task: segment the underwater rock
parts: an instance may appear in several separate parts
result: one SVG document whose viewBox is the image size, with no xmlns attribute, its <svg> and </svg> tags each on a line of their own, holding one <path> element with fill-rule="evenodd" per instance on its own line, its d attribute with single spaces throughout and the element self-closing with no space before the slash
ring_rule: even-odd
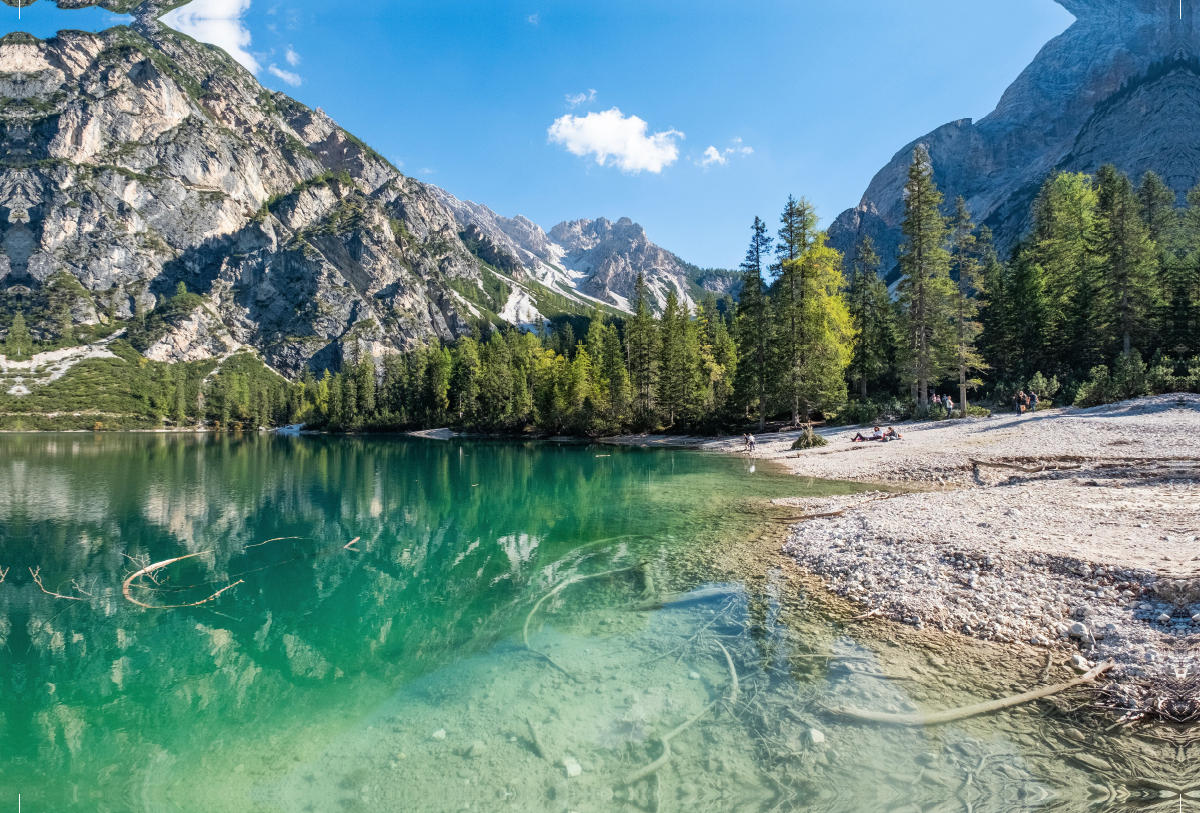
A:
<svg viewBox="0 0 1200 813">
<path fill-rule="evenodd" d="M 445 729 L 439 729 L 432 733 L 431 738 L 435 740 L 445 740 L 446 736 L 446 733 Z"/>
</svg>

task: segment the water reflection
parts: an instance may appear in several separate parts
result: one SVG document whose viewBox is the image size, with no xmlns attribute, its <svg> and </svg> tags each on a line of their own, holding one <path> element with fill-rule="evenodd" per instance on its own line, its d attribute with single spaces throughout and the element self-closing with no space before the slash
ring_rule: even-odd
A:
<svg viewBox="0 0 1200 813">
<path fill-rule="evenodd" d="M 932 654 L 916 640 L 896 642 L 841 623 L 836 613 L 777 572 L 743 580 L 734 543 L 756 533 L 765 498 L 852 489 L 746 470 L 742 461 L 693 453 L 518 444 L 309 438 L 0 436 L 0 676 L 0 792 L 21 793 L 29 809 L 56 810 L 577 810 L 953 810 L 1096 809 L 1189 804 L 1198 781 L 1190 741 L 1168 728 L 1131 737 L 1080 714 L 1081 695 L 935 729 L 900 729 L 839 722 L 826 710 L 837 703 L 889 710 L 944 707 L 1025 688 L 1041 679 L 1042 665 L 957 643 Z"/>
</svg>

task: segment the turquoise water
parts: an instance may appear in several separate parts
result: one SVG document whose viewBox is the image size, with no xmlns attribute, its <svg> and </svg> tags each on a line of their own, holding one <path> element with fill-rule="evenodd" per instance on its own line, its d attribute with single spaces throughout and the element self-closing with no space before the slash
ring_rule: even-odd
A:
<svg viewBox="0 0 1200 813">
<path fill-rule="evenodd" d="M 684 451 L 434 440 L 61 434 L 0 436 L 0 805 L 22 794 L 22 811 L 659 811 L 1099 809 L 1148 793 L 1068 757 L 1079 743 L 1059 737 L 1066 722 L 1042 706 L 928 731 L 849 725 L 830 718 L 824 706 L 837 703 L 889 710 L 945 707 L 1005 688 L 993 672 L 1039 673 L 1042 664 L 963 664 L 847 625 L 815 596 L 785 605 L 791 587 L 782 574 L 726 554 L 763 530 L 771 498 L 853 492 L 856 485 L 805 481 L 752 467 L 745 459 Z"/>
</svg>

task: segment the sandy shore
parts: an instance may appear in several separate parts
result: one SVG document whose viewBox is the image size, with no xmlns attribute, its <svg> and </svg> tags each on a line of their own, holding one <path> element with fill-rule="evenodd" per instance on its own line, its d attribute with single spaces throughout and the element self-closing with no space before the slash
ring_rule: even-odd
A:
<svg viewBox="0 0 1200 813">
<path fill-rule="evenodd" d="M 896 425 L 905 439 L 888 443 L 852 443 L 857 427 L 822 430 L 830 445 L 801 453 L 789 450 L 797 432 L 760 436 L 756 457 L 778 460 L 799 476 L 884 483 L 914 489 L 906 493 L 791 501 L 800 516 L 837 513 L 794 525 L 784 548 L 804 568 L 824 578 L 831 591 L 858 601 L 866 614 L 1001 642 L 1020 642 L 1061 649 L 1081 668 L 1110 656 L 1120 664 L 1118 673 L 1131 677 L 1191 678 L 1200 666 L 1200 396 L 1172 394 L 1086 410 L 1057 408 L 1028 415 Z M 741 438 L 718 440 L 685 439 L 681 445 L 734 453 L 741 448 Z M 1015 464 L 1034 471 L 978 465 L 974 462 Z"/>
</svg>

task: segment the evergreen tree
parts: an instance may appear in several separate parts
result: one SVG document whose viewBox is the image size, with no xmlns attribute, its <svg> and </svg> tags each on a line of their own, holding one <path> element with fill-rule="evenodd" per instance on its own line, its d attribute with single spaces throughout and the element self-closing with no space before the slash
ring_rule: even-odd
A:
<svg viewBox="0 0 1200 813">
<path fill-rule="evenodd" d="M 500 428 L 507 425 L 512 413 L 513 403 L 513 371 L 509 346 L 502 333 L 494 332 L 483 346 L 481 354 L 481 371 L 479 383 L 479 407 L 480 417 L 484 425 L 493 428 Z"/>
<path fill-rule="evenodd" d="M 481 369 L 477 340 L 471 337 L 461 338 L 453 354 L 453 370 L 450 388 L 452 395 L 453 410 L 457 415 L 457 419 L 471 426 L 475 423 L 478 413 L 479 380 Z"/>
<path fill-rule="evenodd" d="M 357 413 L 365 419 L 376 412 L 377 399 L 376 370 L 373 358 L 370 354 L 364 354 L 356 366 L 354 371 L 357 399 Z"/>
<path fill-rule="evenodd" d="M 657 326 L 650 309 L 643 275 L 639 272 L 636 284 L 633 305 L 633 316 L 626 322 L 626 335 L 629 375 L 633 391 L 635 410 L 644 417 L 649 415 L 654 406 L 653 399 L 657 375 L 658 335 Z"/>
<path fill-rule="evenodd" d="M 952 359 L 953 338 L 949 316 L 949 298 L 952 287 L 949 276 L 950 257 L 946 247 L 947 223 L 940 209 L 943 197 L 933 180 L 933 169 L 928 153 L 922 144 L 915 148 L 904 192 L 905 212 L 902 227 L 905 242 L 900 248 L 901 277 L 897 289 L 904 312 L 904 326 L 910 381 L 915 384 L 918 406 L 922 411 L 928 408 L 929 386 L 946 372 Z"/>
<path fill-rule="evenodd" d="M 21 311 L 17 311 L 10 325 L 5 344 L 5 355 L 11 360 L 26 360 L 32 356 L 32 342 L 26 321 Z"/>
<path fill-rule="evenodd" d="M 673 426 L 678 415 L 685 406 L 688 381 L 686 337 L 687 307 L 680 305 L 674 290 L 670 290 L 660 322 L 660 353 L 657 406 L 664 416 L 668 427 Z"/>
<path fill-rule="evenodd" d="M 895 311 L 885 283 L 878 275 L 880 260 L 871 237 L 867 236 L 857 245 L 847 299 L 847 306 L 858 337 L 848 372 L 852 379 L 858 382 L 860 397 L 865 401 L 868 397 L 868 382 L 877 379 L 895 363 Z"/>
<path fill-rule="evenodd" d="M 1135 342 L 1144 342 L 1149 332 L 1151 315 L 1156 305 L 1154 266 L 1156 249 L 1149 236 L 1149 229 L 1140 216 L 1140 206 L 1130 180 L 1111 165 L 1104 165 L 1096 177 L 1098 226 L 1096 257 L 1103 270 L 1103 282 L 1113 314 L 1113 324 L 1122 352 L 1128 356 Z"/>
<path fill-rule="evenodd" d="M 744 391 L 757 402 L 758 431 L 763 432 L 768 409 L 767 402 L 769 384 L 771 335 L 772 324 L 769 299 L 765 287 L 763 276 L 772 241 L 767 232 L 767 224 L 756 216 L 752 228 L 752 238 L 745 259 L 741 265 L 742 287 L 737 308 L 737 322 L 738 356 L 742 363 L 739 368 L 749 385 Z"/>
<path fill-rule="evenodd" d="M 783 262 L 798 260 L 813 244 L 816 237 L 818 220 L 814 206 L 804 197 L 798 201 L 790 194 L 780 219 L 780 227 L 775 248 L 777 263 L 770 269 L 777 275 L 781 273 Z"/>
<path fill-rule="evenodd" d="M 623 420 L 630 397 L 631 384 L 619 333 L 615 325 L 609 323 L 604 332 L 603 355 L 600 362 L 604 379 L 607 383 L 608 398 L 607 403 L 610 419 L 619 425 Z"/>
<path fill-rule="evenodd" d="M 1188 206 L 1184 213 L 1180 230 L 1179 247 L 1182 256 L 1172 277 L 1165 323 L 1163 344 L 1181 362 L 1200 352 L 1200 185 L 1188 191 L 1187 200 Z"/>
<path fill-rule="evenodd" d="M 177 426 L 181 428 L 185 425 L 187 416 L 187 400 L 186 396 L 187 386 L 187 372 L 185 364 L 176 364 L 175 401 L 174 419 Z"/>
<path fill-rule="evenodd" d="M 968 379 L 969 373 L 983 369 L 987 366 L 975 346 L 982 326 L 975 320 L 979 310 L 976 295 L 981 287 L 975 227 L 964 199 L 960 195 L 956 201 L 956 207 L 951 226 L 951 277 L 955 284 L 951 293 L 951 312 L 955 333 L 955 354 L 959 383 L 959 402 L 965 418 L 968 407 L 967 389 L 983 383 L 977 379 Z"/>
<path fill-rule="evenodd" d="M 1097 298 L 1101 289 L 1093 254 L 1096 238 L 1096 193 L 1090 177 L 1082 173 L 1057 173 L 1045 181 L 1034 204 L 1032 233 L 1014 267 L 1011 290 L 1014 325 L 1019 324 L 1021 329 L 1012 331 L 1013 350 L 1024 360 L 1022 377 L 1040 370 L 1068 376 L 1073 366 L 1099 364 L 1105 320 Z"/>
<path fill-rule="evenodd" d="M 978 240 L 982 262 L 980 275 L 984 296 L 980 309 L 981 330 L 979 344 L 981 351 L 999 380 L 1007 385 L 1014 381 L 1017 376 L 1014 346 L 1017 331 L 1015 323 L 1011 279 L 1008 267 L 1000 262 L 995 250 L 990 229 L 981 226 Z"/>
</svg>

